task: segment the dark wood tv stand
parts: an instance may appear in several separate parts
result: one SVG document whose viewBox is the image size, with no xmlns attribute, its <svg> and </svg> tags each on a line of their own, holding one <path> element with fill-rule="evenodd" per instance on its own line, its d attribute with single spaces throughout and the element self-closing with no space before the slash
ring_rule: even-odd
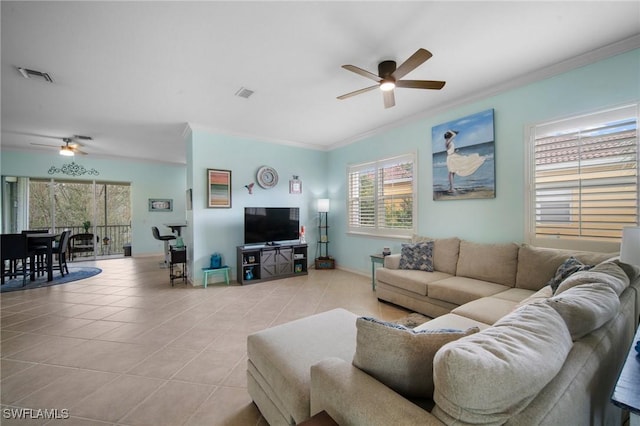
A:
<svg viewBox="0 0 640 426">
<path fill-rule="evenodd" d="M 307 244 L 291 243 L 281 243 L 274 245 L 257 245 L 237 246 L 237 280 L 238 284 L 253 283 L 284 278 L 299 275 L 308 275 L 308 253 Z"/>
</svg>

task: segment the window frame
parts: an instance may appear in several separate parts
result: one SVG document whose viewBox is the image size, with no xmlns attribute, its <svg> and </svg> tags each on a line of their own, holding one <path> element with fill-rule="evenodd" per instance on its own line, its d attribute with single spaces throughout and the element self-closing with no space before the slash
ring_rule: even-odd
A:
<svg viewBox="0 0 640 426">
<path fill-rule="evenodd" d="M 346 220 L 347 234 L 389 238 L 406 239 L 417 233 L 418 203 L 418 158 L 417 154 L 414 150 L 413 152 L 383 158 L 367 162 L 347 165 L 346 176 L 346 184 L 347 188 L 346 201 Z M 381 227 L 379 222 L 380 214 L 380 208 L 384 206 L 381 202 L 381 196 L 379 192 L 379 179 L 381 170 L 392 163 L 400 163 L 404 161 L 411 164 L 412 171 L 411 182 L 411 194 L 412 200 L 411 207 L 412 211 L 411 218 L 411 227 L 406 229 L 389 227 Z M 373 226 L 359 226 L 351 224 L 352 211 L 351 207 L 353 202 L 358 198 L 352 195 L 351 174 L 355 172 L 360 172 L 371 168 L 375 168 L 375 179 L 373 184 L 374 194 L 372 200 L 374 204 Z"/>
<path fill-rule="evenodd" d="M 537 131 L 542 131 L 543 136 L 549 136 L 563 130 L 573 129 L 583 131 L 591 130 L 595 125 L 611 122 L 621 115 L 625 115 L 635 117 L 636 123 L 636 174 L 635 178 L 636 192 L 640 189 L 640 109 L 639 102 L 635 102 L 617 106 L 595 110 L 587 113 L 531 124 L 525 127 L 525 143 L 524 168 L 525 172 L 524 193 L 525 242 L 532 245 L 543 247 L 604 252 L 619 252 L 621 238 L 612 238 L 600 240 L 583 236 L 570 237 L 556 236 L 542 236 L 536 234 L 537 217 L 539 213 L 536 197 L 536 168 L 535 159 L 536 137 Z M 635 207 L 636 227 L 640 217 L 640 198 L 637 197 Z M 632 226 L 631 223 L 624 226 Z"/>
</svg>

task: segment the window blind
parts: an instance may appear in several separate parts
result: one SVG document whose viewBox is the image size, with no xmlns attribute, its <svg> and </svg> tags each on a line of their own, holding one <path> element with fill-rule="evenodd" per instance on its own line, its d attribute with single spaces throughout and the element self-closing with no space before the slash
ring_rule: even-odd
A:
<svg viewBox="0 0 640 426">
<path fill-rule="evenodd" d="M 348 173 L 348 227 L 350 232 L 355 232 L 372 234 L 405 236 L 413 234 L 414 224 L 414 205 L 416 186 L 414 181 L 415 171 L 415 161 L 413 153 L 396 157 L 363 164 L 349 166 Z"/>
<path fill-rule="evenodd" d="M 582 241 L 620 242 L 623 227 L 638 224 L 638 156 L 637 111 L 636 105 L 539 126 L 535 128 L 533 143 L 533 189 L 535 216 L 534 239 L 549 238 Z"/>
</svg>

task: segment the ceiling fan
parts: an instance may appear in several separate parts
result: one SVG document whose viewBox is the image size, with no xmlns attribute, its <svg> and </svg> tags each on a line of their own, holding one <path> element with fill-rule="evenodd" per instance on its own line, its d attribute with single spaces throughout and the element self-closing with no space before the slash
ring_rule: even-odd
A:
<svg viewBox="0 0 640 426">
<path fill-rule="evenodd" d="M 446 82 L 442 81 L 418 80 L 399 80 L 432 57 L 431 53 L 425 49 L 420 48 L 410 57 L 398 67 L 396 69 L 396 62 L 391 60 L 380 62 L 378 66 L 378 75 L 372 73 L 352 65 L 344 65 L 341 67 L 377 82 L 378 84 L 336 97 L 341 100 L 373 90 L 378 88 L 382 91 L 385 109 L 395 106 L 394 87 L 407 88 L 441 90 L 444 86 Z"/>
<path fill-rule="evenodd" d="M 87 153 L 78 148 L 84 146 L 76 140 L 92 140 L 92 138 L 88 136 L 78 135 L 74 135 L 73 137 L 57 138 L 63 141 L 64 145 L 59 146 L 59 150 L 60 155 L 67 156 L 73 156 L 76 154 L 87 155 Z M 47 144 L 31 143 L 31 145 L 39 146 L 43 146 L 53 148 L 58 148 L 58 146 L 50 145 Z"/>
</svg>

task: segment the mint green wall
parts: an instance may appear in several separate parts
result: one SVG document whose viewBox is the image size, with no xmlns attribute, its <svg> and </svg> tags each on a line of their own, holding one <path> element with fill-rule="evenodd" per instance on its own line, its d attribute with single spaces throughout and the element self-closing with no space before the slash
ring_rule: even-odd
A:
<svg viewBox="0 0 640 426">
<path fill-rule="evenodd" d="M 640 50 L 635 50 L 552 78 L 444 111 L 343 147 L 326 152 L 195 130 L 186 136 L 188 165 L 184 166 L 120 160 L 107 160 L 88 157 L 75 159 L 78 164 L 101 171 L 98 180 L 131 182 L 133 209 L 133 255 L 162 254 L 162 244 L 151 237 L 150 227 L 156 225 L 164 232 L 163 222 L 188 220 L 185 237 L 193 267 L 189 273 L 197 284 L 202 279 L 201 268 L 207 266 L 212 252 L 222 252 L 225 263 L 235 268 L 235 248 L 243 240 L 243 207 L 248 206 L 296 206 L 301 208 L 301 221 L 307 228 L 310 258 L 315 257 L 317 217 L 315 199 L 329 196 L 332 202 L 329 217 L 330 254 L 335 256 L 339 267 L 363 273 L 370 272 L 369 255 L 388 245 L 397 253 L 402 241 L 346 235 L 346 165 L 414 151 L 418 153 L 418 233 L 437 237 L 456 236 L 479 242 L 522 242 L 524 238 L 524 131 L 528 124 L 590 111 L 640 100 Z M 431 128 L 435 125 L 490 108 L 495 109 L 496 161 L 496 198 L 486 200 L 432 201 Z M 52 165 L 58 167 L 67 162 L 56 154 L 31 154 L 2 150 L 1 175 L 52 177 L 46 173 Z M 206 209 L 206 168 L 232 170 L 232 209 Z M 256 172 L 261 165 L 271 166 L 279 172 L 279 185 L 266 191 L 255 184 L 253 196 L 243 186 L 254 181 Z M 170 213 L 151 213 L 146 210 L 149 197 L 174 199 L 174 211 Z M 303 195 L 288 194 L 288 182 L 295 173 L 303 182 Z M 193 211 L 185 212 L 185 188 L 193 188 Z"/>
<path fill-rule="evenodd" d="M 463 105 L 329 152 L 328 189 L 332 204 L 331 252 L 343 268 L 366 273 L 370 270 L 369 254 L 381 251 L 387 245 L 397 254 L 403 241 L 347 235 L 345 214 L 346 198 L 345 177 L 348 164 L 359 163 L 413 151 L 418 152 L 418 194 L 418 234 L 438 237 L 456 236 L 478 242 L 524 242 L 524 167 L 525 127 L 534 123 L 586 112 L 640 100 L 640 50 L 636 50 L 529 85 L 478 101 Z M 495 111 L 496 198 L 483 200 L 433 201 L 432 187 L 431 128 L 435 125 L 491 108 Z"/>
<path fill-rule="evenodd" d="M 131 186 L 132 218 L 132 251 L 134 256 L 163 253 L 163 243 L 154 239 L 151 233 L 151 226 L 158 226 L 161 233 L 170 233 L 169 229 L 162 225 L 167 222 L 185 221 L 185 213 L 186 168 L 182 165 L 163 164 L 122 160 L 111 160 L 92 158 L 91 156 L 69 159 L 59 156 L 55 150 L 50 154 L 30 153 L 14 151 L 2 151 L 0 174 L 4 175 L 73 180 L 94 180 L 112 182 L 129 182 Z M 59 168 L 72 161 L 88 169 L 96 169 L 100 174 L 96 176 L 87 175 L 73 177 L 60 173 L 49 175 L 48 171 L 52 165 Z M 169 198 L 174 200 L 173 212 L 148 212 L 148 198 Z"/>
<path fill-rule="evenodd" d="M 189 170 L 193 191 L 193 233 L 192 239 L 193 251 L 193 277 L 197 284 L 202 278 L 201 268 L 209 266 L 211 253 L 218 252 L 222 254 L 224 263 L 232 267 L 235 280 L 236 246 L 243 245 L 244 207 L 260 206 L 283 207 L 300 207 L 301 223 L 307 230 L 307 241 L 316 241 L 317 214 L 314 201 L 326 195 L 327 152 L 259 141 L 235 136 L 215 134 L 193 129 L 188 155 Z M 208 168 L 232 170 L 232 208 L 207 208 L 207 172 Z M 274 168 L 278 172 L 279 182 L 275 188 L 263 189 L 256 182 L 256 171 L 264 165 Z M 303 194 L 289 194 L 289 180 L 296 174 L 302 182 Z M 255 182 L 252 196 L 244 186 Z M 310 244 L 310 255 L 312 258 L 316 247 Z"/>
</svg>

